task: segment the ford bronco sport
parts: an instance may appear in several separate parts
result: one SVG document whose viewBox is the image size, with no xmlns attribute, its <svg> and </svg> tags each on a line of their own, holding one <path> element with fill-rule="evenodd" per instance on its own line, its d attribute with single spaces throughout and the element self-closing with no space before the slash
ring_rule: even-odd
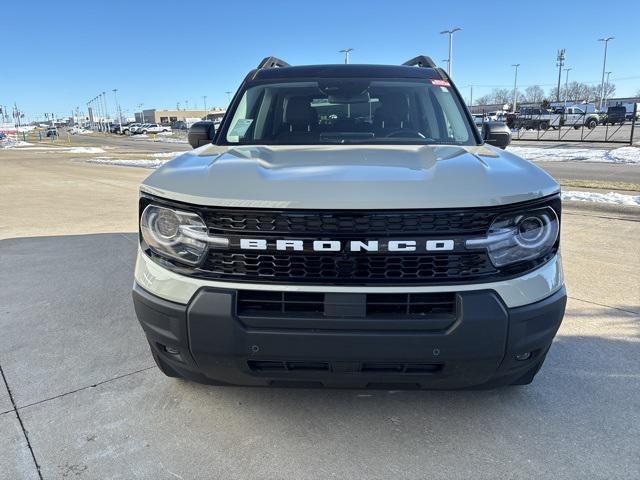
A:
<svg viewBox="0 0 640 480">
<path fill-rule="evenodd" d="M 389 388 L 482 388 L 530 383 L 542 365 L 563 317 L 566 299 L 559 248 L 561 209 L 559 184 L 538 167 L 504 150 L 511 136 L 504 125 L 487 122 L 477 129 L 454 84 L 428 57 L 419 56 L 401 66 L 359 65 L 293 66 L 270 56 L 246 76 L 217 132 L 210 121 L 193 125 L 188 138 L 195 149 L 165 164 L 142 182 L 139 201 L 139 246 L 133 291 L 135 309 L 158 367 L 167 375 L 218 385 Z"/>
</svg>

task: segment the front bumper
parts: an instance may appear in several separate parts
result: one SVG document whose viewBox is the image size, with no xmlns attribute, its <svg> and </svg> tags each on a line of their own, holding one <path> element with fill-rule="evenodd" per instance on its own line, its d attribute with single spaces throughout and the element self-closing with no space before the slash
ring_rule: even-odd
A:
<svg viewBox="0 0 640 480">
<path fill-rule="evenodd" d="M 243 318 L 236 314 L 236 289 L 228 288 L 200 287 L 186 305 L 166 300 L 154 295 L 135 283 L 133 293 L 135 310 L 155 355 L 180 376 L 204 383 L 263 386 L 311 386 L 369 388 L 427 388 L 442 389 L 465 388 L 488 384 L 508 384 L 541 363 L 560 325 L 565 310 L 566 294 L 562 286 L 546 298 L 524 306 L 509 308 L 494 290 L 489 289 L 457 292 L 455 320 L 443 330 L 378 329 L 375 322 L 365 317 L 356 326 L 336 327 L 334 323 L 291 326 L 291 317 Z M 524 354 L 529 354 L 527 359 L 517 360 Z"/>
</svg>

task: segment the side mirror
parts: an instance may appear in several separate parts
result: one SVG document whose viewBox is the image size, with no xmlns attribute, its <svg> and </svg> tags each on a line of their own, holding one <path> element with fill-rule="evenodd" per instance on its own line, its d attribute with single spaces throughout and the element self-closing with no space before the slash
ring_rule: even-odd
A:
<svg viewBox="0 0 640 480">
<path fill-rule="evenodd" d="M 482 126 L 482 137 L 485 142 L 491 145 L 504 149 L 511 143 L 511 132 L 505 123 L 499 122 L 485 122 Z"/>
<path fill-rule="evenodd" d="M 215 137 L 215 127 L 213 121 L 198 121 L 191 126 L 188 131 L 188 142 L 194 149 L 204 145 L 212 143 Z"/>
</svg>

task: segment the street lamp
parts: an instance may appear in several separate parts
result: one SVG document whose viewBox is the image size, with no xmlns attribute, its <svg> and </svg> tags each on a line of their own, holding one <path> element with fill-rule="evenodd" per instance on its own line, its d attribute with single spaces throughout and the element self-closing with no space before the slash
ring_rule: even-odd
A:
<svg viewBox="0 0 640 480">
<path fill-rule="evenodd" d="M 119 104 L 117 96 L 117 89 L 113 89 L 114 98 L 118 115 L 119 128 L 119 132 L 122 133 L 122 113 Z"/>
<path fill-rule="evenodd" d="M 104 105 L 104 109 L 106 120 L 106 125 L 105 132 L 106 134 L 109 130 L 109 125 L 110 127 L 108 108 L 106 97 L 106 93 L 102 91 L 102 100 Z"/>
<path fill-rule="evenodd" d="M 603 93 L 603 97 L 605 102 L 605 106 L 606 106 L 607 94 L 608 93 L 607 90 L 609 87 L 609 80 L 610 74 L 613 72 L 609 71 L 607 72 L 606 73 L 606 78 L 605 87 Z"/>
<path fill-rule="evenodd" d="M 142 108 L 144 104 L 142 103 L 138 104 L 138 106 L 140 110 L 141 116 L 141 123 L 145 124 L 144 116 L 144 112 Z"/>
<path fill-rule="evenodd" d="M 601 88 L 600 103 L 600 110 L 604 109 L 603 108 L 604 87 L 605 75 L 606 65 L 607 53 L 608 41 L 612 40 L 616 37 L 606 37 L 598 39 L 598 41 L 603 41 L 605 46 L 604 50 L 604 54 L 602 72 Z"/>
<path fill-rule="evenodd" d="M 459 27 L 455 27 L 454 29 L 441 31 L 440 34 L 447 34 L 449 39 L 449 54 L 447 64 L 447 72 L 448 76 L 451 76 L 452 68 L 452 42 L 453 34 L 458 31 L 459 31 L 463 30 Z"/>
<path fill-rule="evenodd" d="M 205 115 L 205 121 L 207 118 L 207 107 L 206 102 L 207 96 L 205 95 L 202 96 L 203 99 Z"/>
<path fill-rule="evenodd" d="M 569 71 L 573 70 L 571 69 L 573 68 L 564 68 L 566 69 L 562 69 L 566 72 L 565 83 L 565 88 L 564 105 L 565 109 L 566 109 L 568 97 L 568 83 Z"/>
<path fill-rule="evenodd" d="M 228 100 L 228 104 L 230 104 L 231 100 L 231 96 L 232 92 L 230 91 L 226 91 L 225 94 L 227 94 Z"/>
<path fill-rule="evenodd" d="M 340 49 L 339 53 L 344 53 L 345 57 L 344 62 L 345 64 L 349 64 L 350 56 L 350 52 L 351 52 L 355 49 L 351 48 L 346 48 L 341 50 Z"/>
<path fill-rule="evenodd" d="M 520 65 L 521 64 L 512 64 L 512 67 L 515 67 L 514 90 L 513 88 L 513 98 L 512 113 L 515 113 L 516 109 L 517 99 L 517 81 L 518 69 Z"/>
</svg>

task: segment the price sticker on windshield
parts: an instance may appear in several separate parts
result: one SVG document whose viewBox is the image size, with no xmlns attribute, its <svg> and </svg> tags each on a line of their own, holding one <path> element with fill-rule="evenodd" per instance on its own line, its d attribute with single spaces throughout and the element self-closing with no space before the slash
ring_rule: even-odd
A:
<svg viewBox="0 0 640 480">
<path fill-rule="evenodd" d="M 441 79 L 431 79 L 431 81 L 432 85 L 436 86 L 445 87 L 450 87 L 450 85 L 449 81 Z"/>
</svg>

